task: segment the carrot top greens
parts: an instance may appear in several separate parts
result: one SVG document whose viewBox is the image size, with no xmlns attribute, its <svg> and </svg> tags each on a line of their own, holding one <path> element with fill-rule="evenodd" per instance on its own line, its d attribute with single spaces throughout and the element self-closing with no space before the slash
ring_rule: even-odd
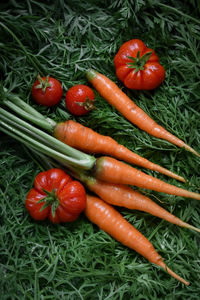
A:
<svg viewBox="0 0 200 300">
<path fill-rule="evenodd" d="M 199 151 L 200 147 L 200 93 L 199 52 L 200 42 L 199 1 L 164 1 L 144 0 L 104 1 L 38 1 L 29 0 L 25 1 L 0 1 L 0 53 L 1 85 L 37 109 L 41 113 L 57 122 L 75 118 L 65 110 L 64 95 L 60 104 L 54 109 L 41 107 L 35 104 L 31 98 L 31 87 L 38 74 L 42 76 L 50 75 L 62 82 L 64 94 L 74 84 L 88 84 L 85 74 L 86 69 L 92 68 L 104 74 L 114 81 L 146 112 L 158 123 Z M 149 239 L 160 254 L 166 258 L 166 264 L 170 267 L 176 265 L 176 272 L 190 281 L 191 285 L 186 288 L 150 264 L 139 255 L 124 247 L 88 221 L 83 215 L 74 223 L 58 226 L 47 223 L 37 223 L 31 220 L 24 208 L 25 197 L 32 185 L 34 176 L 41 171 L 41 166 L 20 143 L 0 131 L 0 294 L 2 299 L 113 299 L 192 299 L 198 299 L 200 294 L 199 235 L 186 229 L 178 228 L 146 213 L 118 208 L 125 218 Z M 179 183 L 180 187 L 198 192 L 200 184 L 199 169 L 199 158 L 162 140 L 151 137 L 128 122 L 95 91 L 96 108 L 87 115 L 75 120 L 103 134 L 112 136 L 119 142 L 140 155 L 188 179 L 186 184 Z M 128 90 L 116 78 L 113 62 L 114 57 L 122 43 L 136 37 L 142 40 L 159 55 L 160 61 L 166 70 L 166 77 L 162 85 L 152 92 L 136 92 Z M 200 208 L 198 200 L 188 201 L 180 197 L 161 195 L 155 192 L 146 191 L 148 196 L 178 217 L 196 227 L 200 227 Z M 175 180 L 168 178 L 167 182 L 175 185 Z M 164 175 L 154 174 L 157 178 L 164 179 Z M 1 89 L 0 102 L 4 97 Z M 145 171 L 152 175 L 152 171 Z"/>
</svg>

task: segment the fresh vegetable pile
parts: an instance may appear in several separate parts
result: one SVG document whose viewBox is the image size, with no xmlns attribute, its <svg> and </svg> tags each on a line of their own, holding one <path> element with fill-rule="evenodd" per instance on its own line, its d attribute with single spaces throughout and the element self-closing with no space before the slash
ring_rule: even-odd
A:
<svg viewBox="0 0 200 300">
<path fill-rule="evenodd" d="M 199 119 L 196 103 L 187 106 L 187 113 L 192 112 L 196 117 L 195 127 L 186 126 L 184 135 L 170 127 L 175 112 L 176 120 L 186 124 L 186 120 L 180 117 L 182 112 L 177 104 L 171 112 L 167 100 L 177 96 L 171 92 L 171 87 L 176 81 L 170 75 L 174 69 L 161 56 L 159 61 L 158 51 L 159 47 L 168 48 L 160 37 L 158 47 L 144 34 L 128 34 L 116 43 L 114 48 L 110 51 L 110 59 L 102 65 L 90 63 L 89 57 L 85 60 L 80 49 L 80 58 L 75 63 L 84 62 L 84 67 L 77 70 L 73 63 L 73 55 L 66 58 L 70 65 L 69 72 L 64 66 L 66 47 L 62 60 L 55 55 L 49 57 L 49 65 L 43 58 L 48 47 L 41 34 L 41 41 L 45 42 L 38 55 L 33 55 L 24 39 L 11 24 L 10 12 L 3 11 L 5 21 L 0 23 L 4 35 L 8 37 L 8 45 L 17 44 L 19 55 L 23 54 L 27 60 L 25 64 L 26 74 L 29 67 L 31 75 L 26 90 L 20 90 L 20 86 L 24 86 L 27 80 L 24 76 L 15 76 L 14 70 L 18 71 L 20 66 L 7 63 L 12 56 L 5 56 L 6 48 L 2 42 L 3 74 L 1 89 L 0 116 L 0 129 L 6 142 L 3 149 L 10 149 L 9 144 L 15 140 L 23 146 L 23 152 L 27 154 L 25 159 L 34 163 L 35 175 L 31 172 L 25 188 L 18 199 L 26 201 L 21 207 L 27 223 L 36 228 L 49 228 L 57 227 L 56 242 L 63 241 L 62 232 L 69 232 L 63 240 L 69 241 L 68 235 L 71 230 L 84 235 L 84 230 L 87 219 L 98 227 L 109 236 L 122 244 L 121 258 L 127 253 L 132 253 L 134 258 L 137 253 L 166 272 L 165 282 L 173 284 L 172 277 L 188 286 L 195 286 L 187 289 L 196 289 L 195 278 L 191 280 L 191 272 L 188 267 L 192 251 L 187 259 L 188 264 L 179 263 L 174 267 L 176 257 L 169 256 L 170 261 L 166 259 L 167 250 L 161 254 L 163 239 L 176 236 L 180 243 L 187 239 L 187 248 L 190 239 L 198 241 L 200 229 L 198 216 L 200 195 L 198 187 L 198 173 L 199 152 L 198 133 L 195 140 L 185 138 L 191 132 L 198 132 Z M 144 225 L 138 223 L 142 216 L 138 211 L 148 213 L 163 220 L 166 227 L 159 233 L 159 226 L 149 235 L 149 218 Z M 86 299 L 95 295 L 92 288 L 88 295 L 79 290 L 80 297 Z M 131 287 L 126 294 L 132 297 L 141 293 L 140 289 L 134 292 Z M 34 293 L 34 297 L 46 295 L 39 287 Z M 8 199 L 9 195 L 6 189 L 1 189 L 2 199 Z M 152 103 L 159 99 L 156 115 L 152 109 Z M 183 83 L 177 89 L 182 96 L 182 87 L 185 81 L 180 75 L 179 81 Z M 77 284 L 81 288 L 88 281 L 85 277 Z M 161 117 L 165 108 L 168 112 L 166 116 L 171 116 L 162 121 Z M 9 268 L 2 260 L 2 272 L 6 273 Z M 59 42 L 61 54 L 65 42 L 62 38 Z M 2 154 L 10 160 L 9 152 L 2 150 Z M 65 291 L 64 295 L 77 297 L 70 291 Z M 55 57 L 58 58 L 56 69 L 52 67 Z M 54 274 L 59 273 L 57 263 L 54 268 Z M 157 243 L 153 241 L 152 236 L 159 236 Z M 74 278 L 79 279 L 80 273 L 75 272 Z M 188 17 L 190 21 L 198 23 L 195 18 Z M 191 168 L 191 162 L 195 162 L 196 169 Z M 125 297 L 125 289 L 122 290 L 121 298 Z M 172 227 L 166 226 L 166 221 L 173 224 Z M 177 232 L 176 226 L 185 227 Z M 177 122 L 179 130 L 185 128 Z M 35 236 L 36 241 L 41 239 L 41 235 Z M 189 99 L 186 91 L 183 99 Z M 171 7 L 160 3 L 160 7 Z M 176 53 L 169 54 L 168 60 Z M 63 9 L 71 13 L 65 5 Z M 71 287 L 75 284 L 67 280 Z M 178 206 L 179 200 L 184 204 Z M 124 270 L 125 279 L 128 273 Z M 122 267 L 122 259 L 118 264 Z M 114 8 L 113 3 L 108 9 Z M 40 40 L 39 33 L 35 36 Z M 49 45 L 54 49 L 54 43 Z M 27 167 L 24 175 L 28 174 Z M 32 218 L 28 217 L 27 210 Z M 157 283 L 162 281 L 161 276 Z M 16 293 L 13 288 L 12 295 Z M 102 299 L 106 297 L 103 292 Z M 189 210 L 193 215 L 188 215 Z M 101 254 L 105 253 L 102 248 Z M 131 282 L 128 278 L 127 284 Z M 74 80 L 69 79 L 70 75 Z"/>
</svg>

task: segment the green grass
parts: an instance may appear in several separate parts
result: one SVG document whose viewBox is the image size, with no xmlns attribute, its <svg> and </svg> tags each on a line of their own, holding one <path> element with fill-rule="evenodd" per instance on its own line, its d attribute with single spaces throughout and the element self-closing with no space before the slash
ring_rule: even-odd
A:
<svg viewBox="0 0 200 300">
<path fill-rule="evenodd" d="M 32 0 L 18 1 L 1 1 L 0 8 L 0 55 L 1 81 L 8 90 L 13 92 L 45 114 L 58 121 L 71 118 L 76 119 L 68 113 L 60 113 L 56 108 L 48 109 L 37 106 L 30 97 L 31 87 L 38 74 L 54 76 L 63 83 L 64 94 L 69 87 L 79 83 L 88 84 L 84 72 L 91 67 L 100 71 L 118 84 L 143 109 L 160 124 L 182 139 L 196 150 L 200 152 L 200 93 L 199 52 L 200 40 L 199 1 L 158 1 L 152 0 L 94 1 L 36 1 Z M 53 299 L 100 299 L 104 300 L 133 299 L 199 299 L 200 289 L 200 270 L 199 235 L 192 231 L 180 228 L 145 213 L 119 208 L 123 216 L 128 220 L 150 240 L 169 266 L 182 277 L 191 282 L 190 286 L 186 287 L 133 251 L 121 245 L 88 221 L 83 214 L 75 223 L 54 226 L 48 222 L 36 222 L 30 218 L 24 206 L 25 197 L 32 185 L 34 177 L 40 170 L 39 165 L 28 156 L 26 151 L 19 143 L 0 132 L 0 294 L 2 300 L 9 299 Z M 189 179 L 185 185 L 150 171 L 146 172 L 176 185 L 198 192 L 200 180 L 199 171 L 200 159 L 187 152 L 161 140 L 152 137 L 132 125 L 95 92 L 97 108 L 87 115 L 76 120 L 103 134 L 111 135 L 120 143 L 151 160 Z M 166 70 L 166 78 L 162 85 L 153 91 L 147 92 L 128 91 L 116 78 L 113 62 L 114 56 L 122 43 L 133 38 L 139 38 L 155 50 Z M 198 201 L 156 193 L 151 191 L 145 191 L 152 199 L 177 216 L 196 227 L 200 227 L 200 207 Z M 65 110 L 64 95 L 59 107 Z"/>
</svg>

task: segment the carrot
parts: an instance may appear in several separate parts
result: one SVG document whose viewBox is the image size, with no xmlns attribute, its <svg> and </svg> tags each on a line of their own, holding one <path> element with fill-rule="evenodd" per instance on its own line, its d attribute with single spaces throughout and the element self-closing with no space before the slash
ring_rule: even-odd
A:
<svg viewBox="0 0 200 300">
<path fill-rule="evenodd" d="M 150 213 L 150 214 L 163 219 L 169 222 L 177 225 L 183 227 L 191 229 L 200 232 L 200 229 L 193 226 L 183 221 L 166 210 L 154 202 L 149 198 L 145 196 L 137 191 L 134 191 L 131 187 L 120 184 L 115 184 L 101 181 L 94 178 L 85 178 L 84 182 L 89 189 L 91 191 L 98 195 L 101 199 L 110 204 L 123 207 L 134 210 L 138 210 Z"/>
<path fill-rule="evenodd" d="M 184 178 L 158 165 L 153 163 L 146 159 L 134 153 L 122 145 L 118 144 L 115 140 L 110 137 L 99 134 L 91 129 L 71 120 L 59 123 L 58 123 L 54 130 L 54 136 L 58 139 L 70 146 L 82 151 L 89 153 L 92 153 L 110 155 L 114 157 L 127 162 L 133 164 L 162 173 L 166 175 L 181 181 L 185 182 Z"/>
<path fill-rule="evenodd" d="M 143 256 L 152 263 L 156 264 L 162 268 L 175 278 L 186 285 L 189 285 L 189 282 L 185 280 L 175 273 L 169 268 L 167 267 L 162 258 L 155 249 L 149 240 L 144 236 L 135 228 L 127 221 L 123 218 L 121 214 L 118 212 L 111 206 L 99 198 L 87 195 L 87 202 L 85 212 L 85 214 L 89 220 L 95 224 L 122 244 L 134 250 Z"/>
<path fill-rule="evenodd" d="M 86 72 L 86 76 L 89 81 L 100 94 L 104 98 L 112 105 L 125 117 L 131 122 L 137 126 L 151 135 L 158 138 L 164 139 L 177 146 L 182 147 L 200 157 L 200 154 L 188 145 L 181 140 L 170 133 L 158 124 L 152 119 L 140 108 L 123 92 L 120 89 L 116 84 L 107 77 L 96 71 L 92 69 L 90 69 Z"/>
<path fill-rule="evenodd" d="M 94 177 L 100 180 L 113 183 L 130 185 L 134 185 L 141 188 L 148 189 L 169 194 L 185 197 L 192 198 L 200 200 L 200 194 L 188 191 L 170 184 L 146 174 L 122 162 L 110 157 L 101 157 L 97 158 L 94 171 L 93 170 Z"/>
</svg>

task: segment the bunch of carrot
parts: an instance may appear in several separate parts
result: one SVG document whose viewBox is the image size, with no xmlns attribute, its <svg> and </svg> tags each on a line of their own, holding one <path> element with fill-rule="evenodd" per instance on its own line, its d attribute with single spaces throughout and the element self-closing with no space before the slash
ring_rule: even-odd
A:
<svg viewBox="0 0 200 300">
<path fill-rule="evenodd" d="M 16 138 L 35 150 L 40 145 L 39 151 L 52 157 L 59 162 L 68 166 L 81 181 L 83 181 L 88 189 L 98 195 L 101 199 L 88 195 L 87 200 L 87 206 L 85 212 L 87 217 L 101 228 L 123 244 L 133 249 L 145 257 L 150 261 L 160 266 L 171 275 L 185 284 L 190 284 L 167 267 L 160 256 L 149 241 L 121 216 L 111 205 L 122 206 L 132 209 L 142 210 L 164 219 L 172 223 L 198 231 L 200 230 L 180 220 L 159 206 L 147 197 L 133 190 L 129 185 L 133 185 L 139 187 L 169 194 L 192 198 L 200 200 L 200 195 L 175 186 L 153 177 L 132 167 L 128 164 L 134 164 L 157 171 L 181 181 L 185 182 L 184 178 L 149 161 L 132 152 L 109 137 L 98 134 L 92 130 L 77 123 L 72 121 L 68 121 L 56 124 L 53 120 L 46 118 L 29 106 L 16 96 L 8 95 L 8 99 L 4 100 L 4 104 L 25 118 L 51 132 L 56 139 L 30 125 L 1 108 L 0 122 L 1 130 Z M 88 79 L 101 94 L 130 120 L 134 117 L 134 121 L 139 127 L 160 138 L 164 138 L 177 145 L 183 147 L 197 155 L 199 155 L 196 151 L 160 127 L 134 104 L 130 104 L 131 100 L 111 81 L 106 77 L 90 69 L 87 73 Z M 109 155 L 114 157 L 103 156 L 99 158 L 95 158 L 84 153 L 78 152 L 74 148 L 85 152 Z M 60 142 L 56 142 L 57 138 Z"/>
<path fill-rule="evenodd" d="M 88 153 L 102 154 L 111 156 L 124 161 L 128 163 L 137 165 L 144 168 L 159 172 L 180 181 L 185 182 L 184 178 L 176 174 L 171 171 L 151 162 L 143 157 L 131 151 L 122 145 L 119 144 L 113 139 L 109 136 L 104 136 L 87 127 L 82 125 L 79 123 L 72 120 L 69 120 L 64 122 L 58 123 L 54 128 L 53 135 L 60 140 L 70 146 L 85 152 Z"/>
</svg>

